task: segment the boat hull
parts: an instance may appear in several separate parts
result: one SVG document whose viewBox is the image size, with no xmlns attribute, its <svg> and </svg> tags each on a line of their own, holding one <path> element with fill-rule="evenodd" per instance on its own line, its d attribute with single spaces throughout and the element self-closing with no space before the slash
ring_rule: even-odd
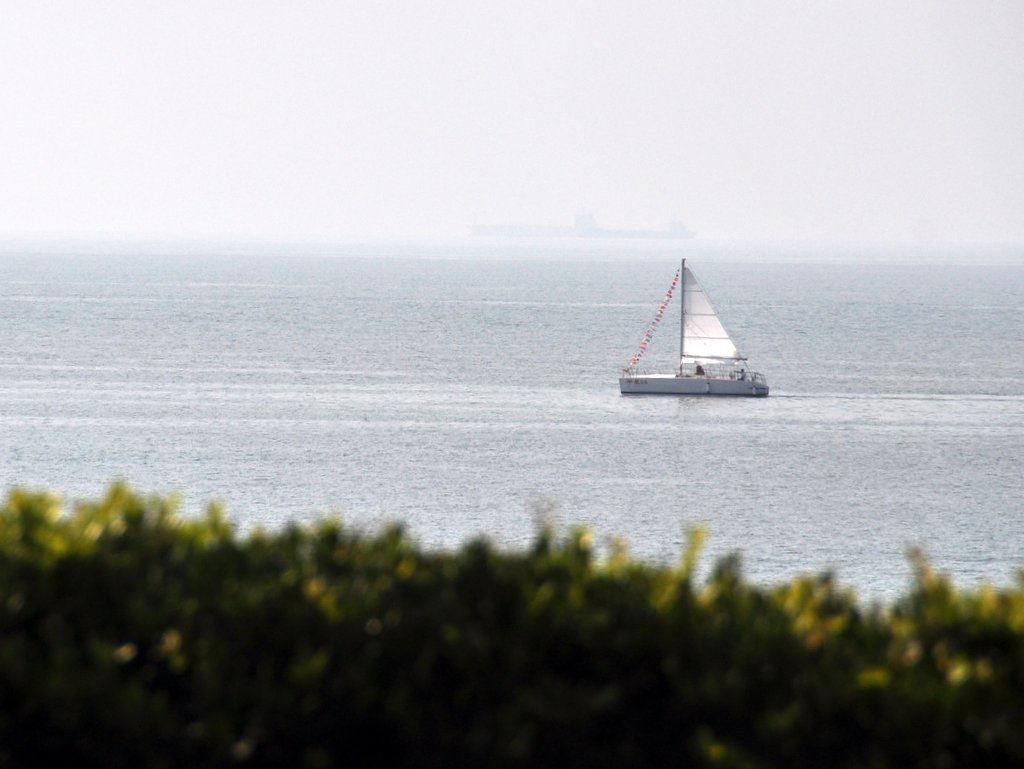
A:
<svg viewBox="0 0 1024 769">
<path fill-rule="evenodd" d="M 621 394 L 701 395 L 764 397 L 770 393 L 767 383 L 756 382 L 750 379 L 721 379 L 692 376 L 678 376 L 671 374 L 651 374 L 632 377 L 623 377 L 619 379 Z"/>
</svg>

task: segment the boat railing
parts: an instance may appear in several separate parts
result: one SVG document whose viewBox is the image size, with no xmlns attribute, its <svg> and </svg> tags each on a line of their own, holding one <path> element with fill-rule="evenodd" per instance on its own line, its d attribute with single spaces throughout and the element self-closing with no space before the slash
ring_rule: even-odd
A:
<svg viewBox="0 0 1024 769">
<path fill-rule="evenodd" d="M 622 378 L 634 378 L 643 377 L 660 373 L 664 373 L 654 369 L 643 369 L 635 367 L 624 367 L 622 370 Z"/>
<path fill-rule="evenodd" d="M 621 376 L 626 379 L 636 379 L 654 375 L 664 376 L 670 374 L 684 378 L 700 378 L 718 380 L 750 381 L 758 385 L 767 386 L 766 377 L 761 373 L 731 366 L 720 366 L 712 364 L 704 365 L 688 364 L 670 371 L 660 371 L 656 369 L 642 369 L 635 367 L 623 367 Z"/>
<path fill-rule="evenodd" d="M 712 379 L 717 380 L 751 381 L 757 383 L 764 383 L 764 376 L 760 373 L 747 370 L 745 366 L 741 365 L 706 363 L 685 363 L 677 369 L 676 374 L 683 377 Z"/>
</svg>

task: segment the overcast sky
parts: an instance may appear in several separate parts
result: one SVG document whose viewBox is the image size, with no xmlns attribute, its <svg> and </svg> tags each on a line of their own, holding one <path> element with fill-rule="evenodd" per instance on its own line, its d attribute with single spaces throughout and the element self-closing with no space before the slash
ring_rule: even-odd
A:
<svg viewBox="0 0 1024 769">
<path fill-rule="evenodd" d="M 468 223 L 570 223 L 576 214 L 591 213 L 605 226 L 661 227 L 678 218 L 710 240 L 1024 243 L 1024 2 L 867 1 L 863 2 L 608 2 L 445 0 L 410 2 L 197 1 L 61 2 L 0 0 L 0 238 L 101 238 L 326 240 L 462 237 Z"/>
</svg>

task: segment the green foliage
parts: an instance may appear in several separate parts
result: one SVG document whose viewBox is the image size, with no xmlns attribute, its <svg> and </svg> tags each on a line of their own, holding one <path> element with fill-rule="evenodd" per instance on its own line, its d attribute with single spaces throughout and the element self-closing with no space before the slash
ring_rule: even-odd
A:
<svg viewBox="0 0 1024 769">
<path fill-rule="evenodd" d="M 331 523 L 239 536 L 215 508 L 199 521 L 175 516 L 172 503 L 114 486 L 104 500 L 66 513 L 54 497 L 14 491 L 0 512 L 0 766 L 159 767 L 380 765 L 402 767 L 984 767 L 1024 765 L 1024 589 L 958 591 L 918 557 L 916 584 L 890 608 L 865 610 L 826 575 L 766 589 L 744 582 L 735 558 L 720 561 L 706 585 L 694 583 L 699 534 L 675 570 L 630 561 L 621 550 L 599 564 L 584 531 L 560 539 L 545 529 L 528 552 L 504 553 L 479 540 L 451 553 L 423 551 L 397 528 L 366 536 Z"/>
</svg>

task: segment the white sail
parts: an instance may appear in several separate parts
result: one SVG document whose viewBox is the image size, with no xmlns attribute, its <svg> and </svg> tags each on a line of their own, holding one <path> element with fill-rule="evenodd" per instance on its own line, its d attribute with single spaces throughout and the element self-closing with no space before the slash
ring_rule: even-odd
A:
<svg viewBox="0 0 1024 769">
<path fill-rule="evenodd" d="M 681 358 L 688 361 L 727 361 L 744 360 L 719 319 L 707 295 L 690 269 L 684 268 L 682 283 L 683 318 L 682 327 Z"/>
</svg>

